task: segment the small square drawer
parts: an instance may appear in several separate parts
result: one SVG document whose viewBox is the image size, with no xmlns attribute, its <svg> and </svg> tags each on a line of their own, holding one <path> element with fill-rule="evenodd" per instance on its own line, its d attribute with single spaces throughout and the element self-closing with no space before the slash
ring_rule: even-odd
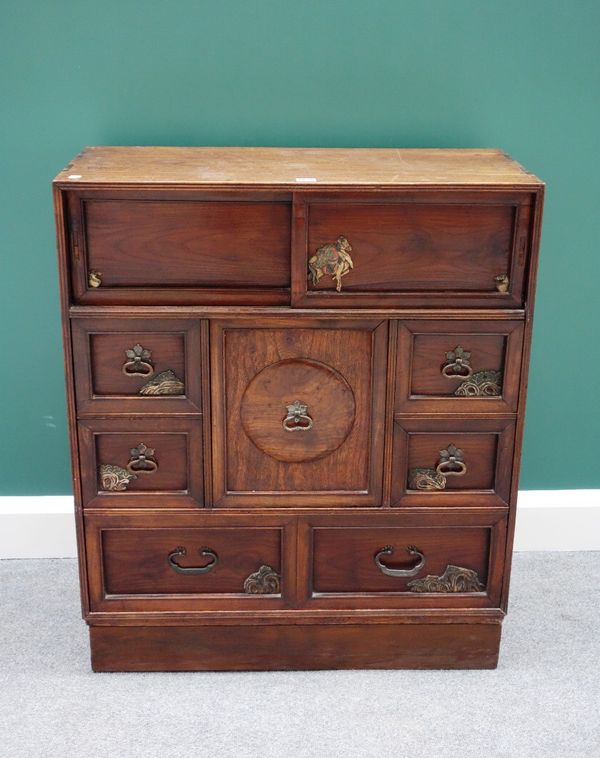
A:
<svg viewBox="0 0 600 758">
<path fill-rule="evenodd" d="M 345 519 L 344 524 L 330 517 L 321 519 L 315 517 L 307 519 L 308 541 L 311 547 L 311 604 L 326 607 L 336 607 L 351 602 L 353 607 L 481 607 L 499 605 L 500 579 L 503 565 L 506 527 L 506 513 L 488 514 L 477 512 L 466 515 L 455 510 L 448 514 L 428 513 L 405 518 L 383 515 L 367 520 L 363 517 Z"/>
<path fill-rule="evenodd" d="M 257 607 L 266 602 L 271 607 L 281 607 L 287 579 L 293 575 L 294 541 L 288 532 L 290 521 L 275 518 L 249 521 L 248 517 L 224 518 L 177 513 L 167 516 L 163 514 L 132 514 L 88 512 L 85 519 L 86 541 L 91 581 L 91 611 L 126 611 L 199 610 L 220 605 L 225 608 L 234 599 L 237 607 Z"/>
<path fill-rule="evenodd" d="M 147 318 L 149 319 L 82 319 L 76 318 L 72 320 L 72 327 L 77 408 L 79 415 L 103 413 L 128 413 L 135 412 L 154 413 L 201 412 L 202 357 L 201 321 Z"/>
<path fill-rule="evenodd" d="M 295 202 L 294 266 L 292 276 L 293 304 L 297 306 L 352 307 L 484 307 L 499 308 L 522 307 L 525 269 L 530 250 L 531 193 L 490 192 L 485 195 L 453 191 L 437 192 L 424 190 L 420 192 L 370 195 L 350 193 L 345 197 L 323 194 L 297 195 Z"/>
<path fill-rule="evenodd" d="M 523 332 L 523 323 L 519 321 L 493 320 L 479 321 L 421 321 L 398 322 L 398 342 L 395 405 L 396 413 L 433 413 L 438 412 L 463 413 L 480 411 L 502 413 L 517 411 Z"/>
<path fill-rule="evenodd" d="M 175 507 L 203 505 L 203 461 L 202 422 L 200 418 L 194 419 L 115 418 L 111 419 L 88 419 L 79 423 L 80 457 L 86 464 L 82 470 L 82 487 L 84 507 Z"/>
<path fill-rule="evenodd" d="M 510 492 L 515 423 L 514 419 L 409 419 L 404 417 L 395 420 L 392 480 L 392 502 L 394 506 L 415 507 L 456 505 L 461 506 L 508 506 Z"/>
</svg>

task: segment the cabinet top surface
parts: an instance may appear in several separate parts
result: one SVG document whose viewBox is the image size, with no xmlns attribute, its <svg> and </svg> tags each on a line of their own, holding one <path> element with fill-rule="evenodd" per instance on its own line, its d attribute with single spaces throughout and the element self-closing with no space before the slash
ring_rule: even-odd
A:
<svg viewBox="0 0 600 758">
<path fill-rule="evenodd" d="M 408 186 L 441 187 L 464 186 L 535 188 L 543 183 L 499 149 L 295 148 L 218 147 L 130 147 L 100 146 L 86 148 L 56 176 L 55 182 L 63 186 L 98 184 L 103 185 L 266 186 L 305 188 L 337 185 L 346 187 L 377 186 L 389 188 Z"/>
</svg>

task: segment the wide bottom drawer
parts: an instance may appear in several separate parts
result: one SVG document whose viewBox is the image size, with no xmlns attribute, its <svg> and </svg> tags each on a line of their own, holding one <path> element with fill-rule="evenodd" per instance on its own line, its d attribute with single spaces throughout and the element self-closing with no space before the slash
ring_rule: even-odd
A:
<svg viewBox="0 0 600 758">
<path fill-rule="evenodd" d="M 258 518 L 218 516 L 158 512 L 142 513 L 87 513 L 85 518 L 91 610 L 106 612 L 135 611 L 189 611 L 225 608 L 281 607 L 295 559 L 295 543 L 291 536 L 291 520 L 270 517 Z"/>
<path fill-rule="evenodd" d="M 488 607 L 499 606 L 506 539 L 506 512 L 483 513 L 479 511 L 470 513 L 436 509 L 426 514 L 387 514 L 369 518 L 350 514 L 341 521 L 319 516 L 305 520 L 302 527 L 307 548 L 307 561 L 310 578 L 307 606 L 334 608 L 385 608 Z"/>
</svg>

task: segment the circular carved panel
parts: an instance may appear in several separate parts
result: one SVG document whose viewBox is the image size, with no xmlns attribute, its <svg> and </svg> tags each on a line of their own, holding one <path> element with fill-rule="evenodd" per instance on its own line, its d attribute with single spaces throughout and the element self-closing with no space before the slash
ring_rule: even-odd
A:
<svg viewBox="0 0 600 758">
<path fill-rule="evenodd" d="M 260 450 L 275 459 L 287 462 L 306 462 L 325 457 L 340 447 L 352 429 L 355 417 L 355 401 L 351 387 L 341 374 L 328 365 L 308 359 L 286 359 L 270 365 L 259 372 L 248 384 L 241 401 L 241 420 L 245 433 Z M 294 413 L 302 413 L 303 417 L 294 419 Z"/>
</svg>

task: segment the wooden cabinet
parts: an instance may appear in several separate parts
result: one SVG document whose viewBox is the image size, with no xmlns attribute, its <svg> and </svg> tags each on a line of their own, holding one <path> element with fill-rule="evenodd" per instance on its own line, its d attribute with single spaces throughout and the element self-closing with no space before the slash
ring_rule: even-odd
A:
<svg viewBox="0 0 600 758">
<path fill-rule="evenodd" d="M 544 184 L 496 150 L 350 150 L 231 148 L 106 148 L 85 149 L 54 181 L 83 613 L 91 628 L 92 666 L 101 671 L 353 668 L 488 668 L 496 665 L 508 589 Z"/>
</svg>

